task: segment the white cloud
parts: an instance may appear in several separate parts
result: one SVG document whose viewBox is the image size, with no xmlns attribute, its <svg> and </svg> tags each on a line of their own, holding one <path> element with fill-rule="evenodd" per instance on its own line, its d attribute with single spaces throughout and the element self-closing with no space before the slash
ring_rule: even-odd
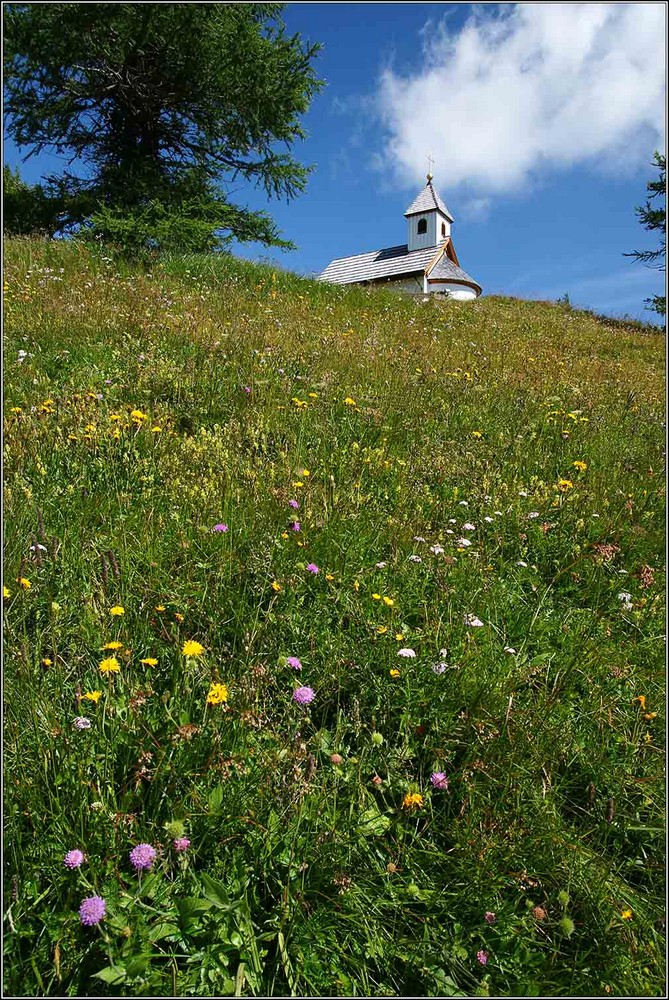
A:
<svg viewBox="0 0 669 1000">
<path fill-rule="evenodd" d="M 447 18 L 422 30 L 421 66 L 411 74 L 399 74 L 389 67 L 382 72 L 375 97 L 385 147 L 380 159 L 401 186 L 413 186 L 425 176 L 427 153 L 435 156 L 435 177 L 447 180 L 450 190 L 460 184 L 474 196 L 517 191 L 548 170 L 586 163 L 606 169 L 630 170 L 648 162 L 654 148 L 664 148 L 665 68 L 665 4 L 653 3 L 522 3 L 497 7 L 476 8 L 459 33 L 450 32 Z"/>
</svg>

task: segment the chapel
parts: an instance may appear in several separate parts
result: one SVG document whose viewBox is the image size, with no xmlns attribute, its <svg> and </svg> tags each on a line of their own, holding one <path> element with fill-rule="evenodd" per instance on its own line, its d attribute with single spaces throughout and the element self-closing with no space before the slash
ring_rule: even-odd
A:
<svg viewBox="0 0 669 1000">
<path fill-rule="evenodd" d="M 478 298 L 482 291 L 481 286 L 461 268 L 451 237 L 451 227 L 454 220 L 443 200 L 434 187 L 432 174 L 427 173 L 427 183 L 404 213 L 407 223 L 407 243 L 383 249 L 345 257 L 333 260 L 319 276 L 319 280 L 340 284 L 384 284 L 410 294 L 438 294 L 461 300 Z"/>
</svg>

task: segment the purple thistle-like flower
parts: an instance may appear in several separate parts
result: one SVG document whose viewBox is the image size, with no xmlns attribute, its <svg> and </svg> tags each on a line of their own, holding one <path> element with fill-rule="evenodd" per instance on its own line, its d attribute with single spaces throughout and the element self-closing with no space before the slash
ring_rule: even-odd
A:
<svg viewBox="0 0 669 1000">
<path fill-rule="evenodd" d="M 304 686 L 296 689 L 293 693 L 293 700 L 300 705 L 306 705 L 312 702 L 315 697 L 315 691 L 310 687 Z"/>
<path fill-rule="evenodd" d="M 477 951 L 476 957 L 478 962 L 483 966 L 487 965 L 488 959 L 488 954 L 485 950 L 481 950 Z"/>
<path fill-rule="evenodd" d="M 98 924 L 106 915 L 106 901 L 98 895 L 86 898 L 82 902 L 79 909 L 80 920 L 83 926 L 93 926 Z"/>
<path fill-rule="evenodd" d="M 173 844 L 175 851 L 180 852 L 184 852 L 190 847 L 191 841 L 186 837 L 182 837 L 174 839 Z"/>
<path fill-rule="evenodd" d="M 293 521 L 291 525 L 291 530 L 294 532 L 299 532 L 301 529 L 301 523 L 297 521 Z"/>
<path fill-rule="evenodd" d="M 298 657 L 292 656 L 286 657 L 286 664 L 296 670 L 301 670 L 302 666 L 301 662 Z"/>
<path fill-rule="evenodd" d="M 85 860 L 85 857 L 82 851 L 78 849 L 74 849 L 67 852 L 64 859 L 65 866 L 71 869 L 79 868 Z"/>
<path fill-rule="evenodd" d="M 430 779 L 432 784 L 435 789 L 442 790 L 447 790 L 449 786 L 448 778 L 444 772 L 432 772 Z"/>
<path fill-rule="evenodd" d="M 299 503 L 296 499 L 292 499 L 288 501 L 289 506 L 294 509 L 299 509 Z"/>
<path fill-rule="evenodd" d="M 245 392 L 243 393 L 250 394 L 251 392 L 251 388 L 248 386 L 244 386 L 243 391 Z"/>
<path fill-rule="evenodd" d="M 215 525 L 212 529 L 212 531 L 217 532 L 221 532 L 223 533 L 228 531 L 228 525 L 224 523 L 220 523 Z"/>
<path fill-rule="evenodd" d="M 76 717 L 73 723 L 74 727 L 79 730 L 87 730 L 91 728 L 92 724 L 90 719 L 86 717 Z"/>
<path fill-rule="evenodd" d="M 306 567 L 307 571 L 313 574 L 317 574 L 319 573 L 319 569 L 317 565 L 313 563 L 308 563 Z"/>
<path fill-rule="evenodd" d="M 130 860 L 133 866 L 137 871 L 142 870 L 147 870 L 151 868 L 156 857 L 157 852 L 151 845 L 143 843 L 134 847 L 130 854 Z"/>
<path fill-rule="evenodd" d="M 492 924 L 496 922 L 496 914 L 487 910 L 484 917 L 485 923 Z"/>
</svg>

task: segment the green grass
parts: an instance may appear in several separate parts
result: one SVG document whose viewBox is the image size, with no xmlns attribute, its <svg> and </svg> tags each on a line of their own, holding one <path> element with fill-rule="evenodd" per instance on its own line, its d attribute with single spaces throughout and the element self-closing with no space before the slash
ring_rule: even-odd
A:
<svg viewBox="0 0 669 1000">
<path fill-rule="evenodd" d="M 656 996 L 663 994 L 663 525 L 663 340 L 651 326 L 617 324 L 558 305 L 490 297 L 472 303 L 411 301 L 379 289 L 332 287 L 228 258 L 173 259 L 144 272 L 69 244 L 16 239 L 5 242 L 5 429 L 5 990 L 13 995 Z M 93 893 L 106 898 L 106 918 L 94 928 L 80 926 L 78 905 Z M 128 851 L 144 841 L 159 851 L 151 873 L 134 874 Z M 291 701 L 298 683 L 317 692 L 308 709 Z M 228 686 L 227 704 L 205 704 L 213 682 Z M 62 857 L 76 847 L 87 855 L 80 870 L 68 871 Z M 188 659 L 180 650 L 187 639 L 202 643 L 204 655 Z M 114 654 L 121 670 L 103 677 L 98 663 Z M 192 846 L 178 856 L 171 841 L 185 831 Z M 449 790 L 432 788 L 430 774 L 445 771 Z M 402 804 L 410 793 L 422 794 L 422 807 Z M 302 660 L 299 674 L 284 662 L 289 655 Z M 80 696 L 101 690 L 97 704 Z"/>
</svg>

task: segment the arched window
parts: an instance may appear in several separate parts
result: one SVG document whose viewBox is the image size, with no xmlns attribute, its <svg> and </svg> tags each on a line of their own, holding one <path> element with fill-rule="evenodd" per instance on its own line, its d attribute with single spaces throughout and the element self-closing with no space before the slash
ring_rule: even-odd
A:
<svg viewBox="0 0 669 1000">
<path fill-rule="evenodd" d="M 418 221 L 417 230 L 417 235 L 425 234 L 427 231 L 427 221 L 424 217 Z"/>
<path fill-rule="evenodd" d="M 442 238 L 446 238 L 446 227 L 445 223 L 441 223 L 441 234 Z"/>
</svg>

